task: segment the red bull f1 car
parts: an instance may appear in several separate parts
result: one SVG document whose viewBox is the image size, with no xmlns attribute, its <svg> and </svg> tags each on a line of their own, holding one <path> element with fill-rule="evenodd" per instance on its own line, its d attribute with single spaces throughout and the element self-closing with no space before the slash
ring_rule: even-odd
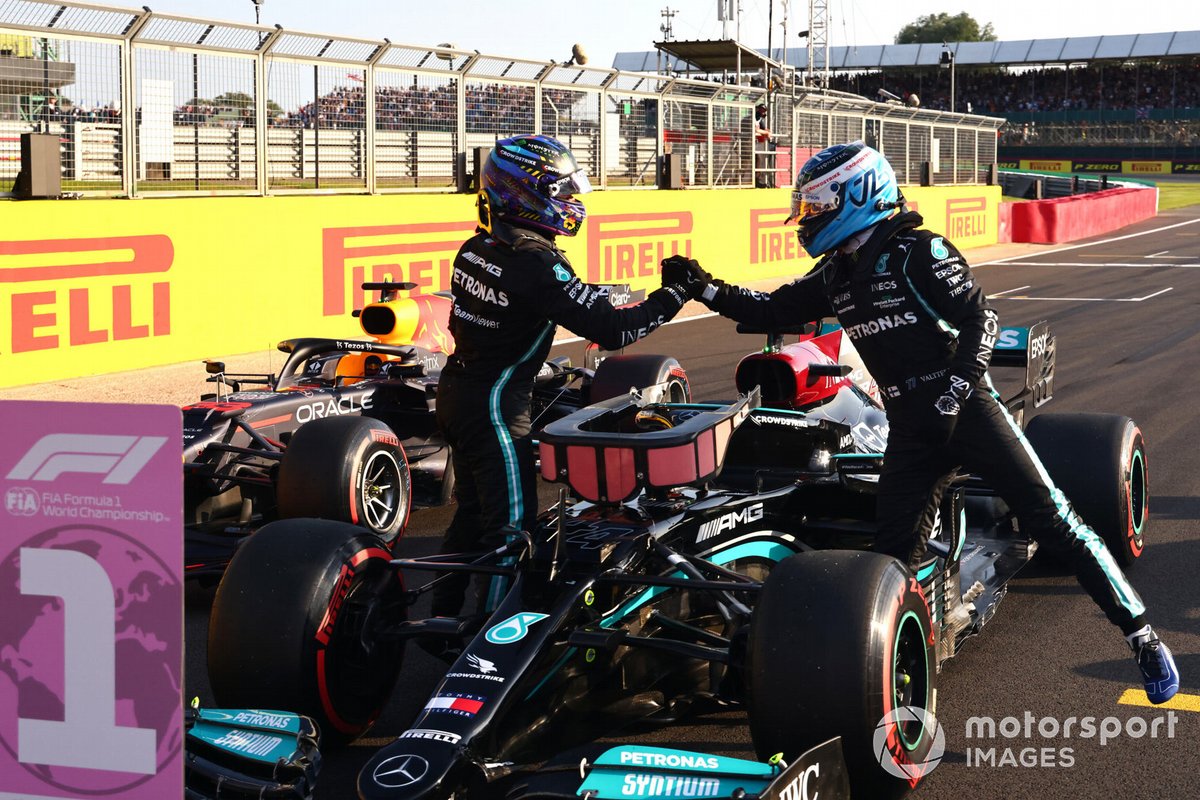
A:
<svg viewBox="0 0 1200 800">
<path fill-rule="evenodd" d="M 403 531 L 411 508 L 444 504 L 453 494 L 450 450 L 438 432 L 435 417 L 438 377 L 453 346 L 447 323 L 452 300 L 447 294 L 399 296 L 414 283 L 365 283 L 362 288 L 379 292 L 379 300 L 355 312 L 367 341 L 308 338 L 285 340 L 277 347 L 288 356 L 277 374 L 229 374 L 220 362 L 207 363 L 217 391 L 184 408 L 185 560 L 187 576 L 213 578 L 221 573 L 237 545 L 264 523 L 277 518 L 308 517 L 339 520 L 362 526 L 390 547 Z M 533 396 L 534 430 L 592 402 L 636 389 L 664 399 L 679 401 L 691 398 L 686 373 L 674 358 L 648 355 L 624 356 L 589 346 L 583 367 L 573 367 L 565 356 L 547 361 L 537 378 Z M 620 306 L 635 299 L 627 286 L 605 286 L 611 301 Z"/>
</svg>

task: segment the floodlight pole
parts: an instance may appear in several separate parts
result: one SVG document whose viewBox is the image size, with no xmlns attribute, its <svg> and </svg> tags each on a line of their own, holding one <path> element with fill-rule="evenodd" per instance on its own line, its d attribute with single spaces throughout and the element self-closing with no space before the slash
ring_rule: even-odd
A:
<svg viewBox="0 0 1200 800">
<path fill-rule="evenodd" d="M 950 71 L 950 109 L 951 113 L 955 113 L 956 108 L 955 87 L 955 53 L 944 43 L 939 64 L 943 67 L 948 67 Z"/>
</svg>

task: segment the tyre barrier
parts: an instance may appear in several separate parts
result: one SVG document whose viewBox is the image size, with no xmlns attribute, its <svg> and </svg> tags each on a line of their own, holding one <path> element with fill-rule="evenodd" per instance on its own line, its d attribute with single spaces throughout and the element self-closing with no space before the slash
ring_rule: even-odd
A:
<svg viewBox="0 0 1200 800">
<path fill-rule="evenodd" d="M 1158 200 L 1157 188 L 1150 187 L 1130 188 L 1124 187 L 1077 196 L 1001 204 L 1002 235 L 1005 215 L 1010 215 L 1011 222 L 1007 227 L 1011 242 L 1053 244 L 1074 241 L 1109 232 L 1155 216 L 1157 212 Z"/>
</svg>

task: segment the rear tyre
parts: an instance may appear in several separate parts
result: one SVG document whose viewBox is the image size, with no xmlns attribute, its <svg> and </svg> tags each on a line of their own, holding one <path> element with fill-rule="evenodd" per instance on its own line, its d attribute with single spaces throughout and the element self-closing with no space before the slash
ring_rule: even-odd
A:
<svg viewBox="0 0 1200 800">
<path fill-rule="evenodd" d="M 1142 555 L 1148 518 L 1149 493 L 1147 459 L 1142 433 L 1134 421 L 1126 416 L 1092 413 L 1039 414 L 1030 421 L 1025 433 L 1053 481 L 1066 496 L 1082 520 L 1099 534 L 1121 567 L 1129 567 Z"/>
<path fill-rule="evenodd" d="M 211 612 L 208 641 L 208 674 L 218 707 L 280 708 L 313 717 L 322 730 L 322 745 L 347 743 L 365 732 L 377 718 L 391 694 L 402 664 L 403 641 L 371 638 L 368 626 L 403 621 L 407 613 L 400 575 L 387 564 L 392 555 L 375 535 L 345 523 L 317 520 L 283 520 L 266 525 L 248 538 L 235 554 L 217 590 Z M 370 647 L 363 647 L 364 631 Z"/>
<path fill-rule="evenodd" d="M 405 529 L 411 505 L 411 477 L 403 449 L 396 434 L 384 423 L 368 417 L 344 416 L 315 420 L 300 427 L 289 442 L 280 466 L 276 490 L 280 516 L 284 518 L 311 517 L 347 522 L 366 528 L 391 547 Z"/>
<path fill-rule="evenodd" d="M 648 402 L 685 403 L 691 400 L 690 385 L 686 373 L 676 358 L 659 355 L 619 355 L 606 358 L 596 370 L 590 385 L 588 402 L 592 404 L 627 394 L 632 387 L 639 390 Z"/>
<path fill-rule="evenodd" d="M 912 787 L 941 757 L 945 740 L 931 715 L 934 711 L 936 666 L 933 628 L 927 604 L 914 577 L 898 560 L 875 553 L 856 551 L 820 551 L 797 554 L 778 563 L 765 582 L 753 615 L 747 647 L 748 714 L 752 740 L 760 759 L 782 752 L 789 760 L 831 737 L 840 735 L 854 797 L 898 797 Z"/>
</svg>

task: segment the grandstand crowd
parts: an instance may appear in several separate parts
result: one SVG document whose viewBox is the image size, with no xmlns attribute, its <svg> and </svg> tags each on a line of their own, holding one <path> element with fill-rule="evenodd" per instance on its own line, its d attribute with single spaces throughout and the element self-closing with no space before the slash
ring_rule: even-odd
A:
<svg viewBox="0 0 1200 800">
<path fill-rule="evenodd" d="M 955 109 L 960 112 L 1018 117 L 1001 131 L 1001 144 L 1047 144 L 1065 137 L 1073 141 L 1165 143 L 1200 146 L 1200 58 L 1169 62 L 1091 63 L 1081 66 L 1013 69 L 964 67 L 956 70 Z M 376 86 L 376 125 L 379 131 L 455 131 L 457 126 L 456 86 L 448 82 L 434 86 Z M 467 132 L 500 133 L 534 129 L 534 86 L 476 82 L 466 86 L 464 112 Z M 829 87 L 874 99 L 881 89 L 906 99 L 915 94 L 922 108 L 941 111 L 950 109 L 950 71 L 942 69 L 899 69 L 833 75 Z M 308 102 L 286 109 L 271 101 L 268 124 L 275 128 L 360 130 L 365 127 L 366 87 L 352 82 L 335 88 Z M 233 93 L 234 101 L 195 100 L 174 110 L 175 125 L 238 128 L 255 124 L 251 97 Z M 543 114 L 552 113 L 582 134 L 598 126 L 597 109 L 580 103 L 580 93 L 562 89 L 543 88 Z M 52 122 L 119 124 L 122 110 L 113 104 L 88 108 L 52 97 L 40 113 Z M 658 115 L 647 113 L 645 123 L 653 126 Z"/>
<path fill-rule="evenodd" d="M 1200 59 L 1173 64 L 1108 64 L 1094 63 L 1069 69 L 1048 67 L 1017 71 L 994 68 L 958 68 L 955 77 L 955 107 L 957 111 L 1004 116 L 1012 113 L 1081 110 L 1133 110 L 1147 115 L 1151 109 L 1200 109 Z M 948 70 L 890 70 L 886 72 L 870 72 L 836 75 L 831 78 L 830 88 L 873 97 L 880 87 L 901 97 L 916 93 L 922 107 L 947 111 L 950 107 L 950 79 Z"/>
</svg>

